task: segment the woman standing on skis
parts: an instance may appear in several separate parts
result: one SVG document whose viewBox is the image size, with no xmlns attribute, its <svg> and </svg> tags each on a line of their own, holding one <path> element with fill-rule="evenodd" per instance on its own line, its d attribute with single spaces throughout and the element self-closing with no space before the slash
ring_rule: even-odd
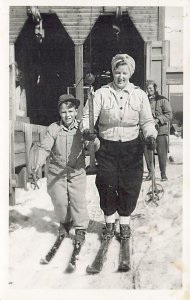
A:
<svg viewBox="0 0 190 300">
<path fill-rule="evenodd" d="M 138 87 L 129 82 L 129 80 L 135 70 L 135 62 L 133 58 L 126 54 L 117 54 L 112 60 L 111 64 L 113 76 L 113 82 L 103 86 L 95 92 L 94 99 L 94 125 L 99 116 L 99 128 L 100 148 L 97 154 L 98 169 L 96 179 L 96 184 L 100 197 L 100 206 L 104 213 L 106 225 L 106 229 L 103 235 L 105 239 L 114 237 L 115 212 L 118 212 L 120 225 L 120 236 L 124 239 L 130 237 L 130 215 L 135 209 L 141 186 L 143 177 L 143 145 L 139 136 L 139 130 L 141 127 L 147 143 L 149 143 L 149 148 L 154 148 L 155 141 L 157 134 L 148 98 L 145 92 Z M 89 132 L 89 112 L 87 103 L 84 109 L 84 114 L 81 123 L 81 130 L 86 140 L 93 140 L 96 135 Z"/>
</svg>

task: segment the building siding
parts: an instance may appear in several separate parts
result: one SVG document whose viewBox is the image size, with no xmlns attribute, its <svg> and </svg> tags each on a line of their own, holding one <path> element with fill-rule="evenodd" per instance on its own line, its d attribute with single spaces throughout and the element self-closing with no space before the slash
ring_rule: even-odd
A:
<svg viewBox="0 0 190 300">
<path fill-rule="evenodd" d="M 41 13 L 55 13 L 58 17 L 75 44 L 83 44 L 100 14 L 116 14 L 116 7 L 112 6 L 96 6 L 91 7 L 85 6 L 76 7 L 66 6 L 39 6 L 38 8 Z M 158 7 L 141 6 L 131 7 L 124 6 L 120 8 L 123 14 L 128 14 L 144 41 L 156 41 L 158 36 Z M 27 19 L 27 13 L 26 6 L 11 6 L 10 9 L 10 43 L 14 43 L 18 36 L 24 24 Z"/>
</svg>

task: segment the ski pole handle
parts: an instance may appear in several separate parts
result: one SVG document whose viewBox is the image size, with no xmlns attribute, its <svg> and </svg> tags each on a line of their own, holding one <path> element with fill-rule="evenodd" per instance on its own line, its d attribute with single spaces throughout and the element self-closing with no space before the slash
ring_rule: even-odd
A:
<svg viewBox="0 0 190 300">
<path fill-rule="evenodd" d="M 85 80 L 86 84 L 89 86 L 88 95 L 89 111 L 89 127 L 90 133 L 94 133 L 94 113 L 93 102 L 94 90 L 92 85 L 95 79 L 95 77 L 92 73 L 88 73 L 87 75 L 86 73 Z"/>
</svg>

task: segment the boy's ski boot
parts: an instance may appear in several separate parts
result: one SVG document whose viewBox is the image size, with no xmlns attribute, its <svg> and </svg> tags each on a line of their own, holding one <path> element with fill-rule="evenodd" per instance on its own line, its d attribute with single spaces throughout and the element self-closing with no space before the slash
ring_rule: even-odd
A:
<svg viewBox="0 0 190 300">
<path fill-rule="evenodd" d="M 72 220 L 71 222 L 64 223 L 60 222 L 60 225 L 58 231 L 59 236 L 65 235 L 64 236 L 65 238 L 68 234 L 69 236 L 69 232 L 73 225 L 73 224 Z"/>
<path fill-rule="evenodd" d="M 86 231 L 85 229 L 76 229 L 75 232 L 75 236 L 73 244 L 74 244 L 74 248 L 67 268 L 66 267 L 66 272 L 69 273 L 73 272 L 76 268 L 76 262 L 78 258 L 78 256 L 81 250 L 81 248 L 85 241 L 85 237 Z"/>
<path fill-rule="evenodd" d="M 60 222 L 60 225 L 58 231 L 58 236 L 55 241 L 53 245 L 46 255 L 44 259 L 43 257 L 40 261 L 41 264 L 48 264 L 55 255 L 63 240 L 66 236 L 68 236 L 70 228 L 72 227 L 72 222 L 66 223 L 64 223 Z"/>
</svg>

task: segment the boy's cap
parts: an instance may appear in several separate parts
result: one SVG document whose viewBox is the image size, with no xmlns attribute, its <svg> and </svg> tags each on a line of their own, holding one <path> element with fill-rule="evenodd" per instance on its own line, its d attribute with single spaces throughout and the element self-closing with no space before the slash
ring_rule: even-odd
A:
<svg viewBox="0 0 190 300">
<path fill-rule="evenodd" d="M 72 103 L 77 107 L 75 108 L 78 108 L 80 104 L 80 100 L 76 99 L 73 95 L 69 94 L 64 94 L 60 96 L 59 99 L 58 103 L 58 107 L 60 107 L 61 103 L 62 105 L 63 103 L 68 101 Z"/>
</svg>

